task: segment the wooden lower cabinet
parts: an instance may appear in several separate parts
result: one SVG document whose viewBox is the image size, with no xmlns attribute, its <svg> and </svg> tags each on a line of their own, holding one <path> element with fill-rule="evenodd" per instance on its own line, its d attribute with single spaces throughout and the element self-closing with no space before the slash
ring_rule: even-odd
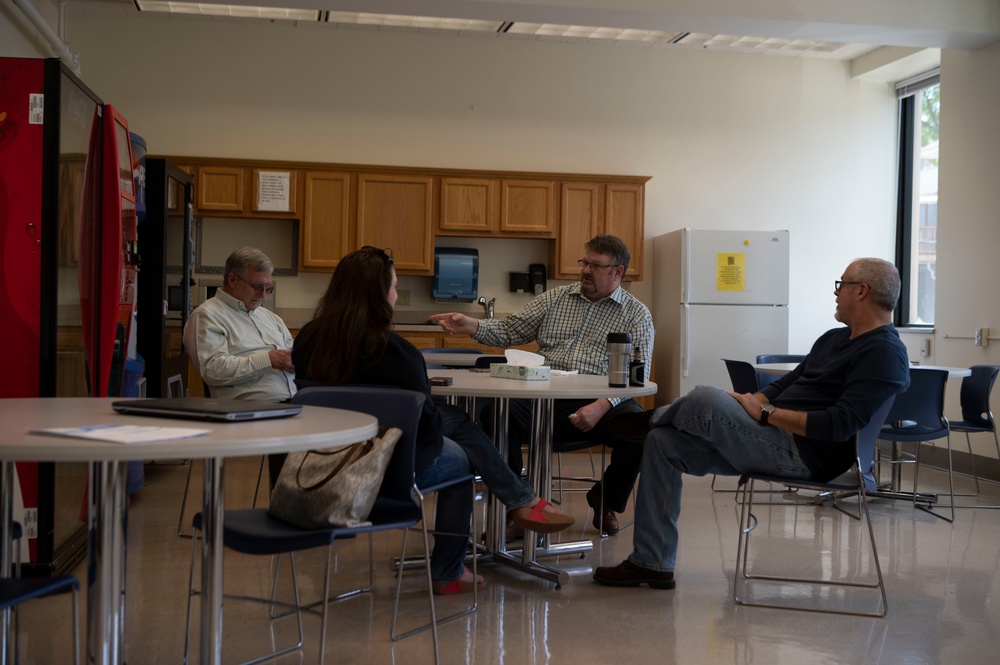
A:
<svg viewBox="0 0 1000 665">
<path fill-rule="evenodd" d="M 450 348 L 469 348 L 482 349 L 487 355 L 503 355 L 505 349 L 497 347 L 491 347 L 480 344 L 472 339 L 470 335 L 449 335 L 442 332 L 405 332 L 398 332 L 403 338 L 409 341 L 418 349 Z M 514 347 L 520 349 L 536 352 L 538 348 L 536 342 Z"/>
<path fill-rule="evenodd" d="M 402 332 L 400 335 L 418 349 L 428 349 L 439 348 L 439 339 L 440 335 L 433 333 L 422 333 Z"/>
</svg>

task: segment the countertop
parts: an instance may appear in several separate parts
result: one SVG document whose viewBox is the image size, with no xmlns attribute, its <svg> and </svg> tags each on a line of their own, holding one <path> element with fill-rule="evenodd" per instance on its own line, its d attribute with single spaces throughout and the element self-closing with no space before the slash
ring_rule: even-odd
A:
<svg viewBox="0 0 1000 665">
<path fill-rule="evenodd" d="M 398 332 L 438 332 L 442 329 L 438 325 L 426 323 L 427 317 L 438 312 L 397 312 L 397 318 L 394 323 L 394 329 Z M 313 318 L 314 310 L 309 308 L 277 308 L 275 313 L 282 319 L 290 330 L 296 330 L 300 329 Z M 170 319 L 166 322 L 168 327 L 178 327 L 180 323 L 179 319 Z M 466 314 L 478 319 L 482 316 L 475 316 L 475 312 L 467 312 Z M 502 318 L 507 313 L 498 313 L 495 318 Z"/>
</svg>

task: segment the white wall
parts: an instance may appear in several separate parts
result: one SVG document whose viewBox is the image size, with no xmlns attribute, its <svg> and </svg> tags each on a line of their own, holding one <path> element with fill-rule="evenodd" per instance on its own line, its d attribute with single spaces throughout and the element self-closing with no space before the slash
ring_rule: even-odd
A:
<svg viewBox="0 0 1000 665">
<path fill-rule="evenodd" d="M 129 20 L 77 17 L 72 24 L 73 46 L 80 51 L 84 81 L 128 116 L 132 129 L 146 138 L 150 153 L 423 166 L 647 175 L 646 234 L 648 238 L 684 226 L 700 228 L 783 228 L 792 231 L 792 349 L 804 351 L 820 331 L 834 325 L 832 283 L 854 256 L 891 256 L 892 238 L 895 102 L 888 85 L 850 80 L 847 63 L 674 50 L 376 31 L 179 20 Z M 526 262 L 513 257 L 497 269 L 484 266 L 483 292 L 504 295 L 508 270 L 526 270 Z M 282 283 L 282 306 L 312 306 L 316 280 L 307 280 L 309 293 L 293 296 L 294 286 Z M 650 300 L 651 279 L 632 288 L 642 299 Z"/>
<path fill-rule="evenodd" d="M 2 2 L 0 6 L 0 57 L 51 57 L 52 53 L 47 44 L 31 26 L 20 10 L 10 2 Z M 39 9 L 47 14 L 55 9 L 43 0 L 39 4 Z"/>
</svg>

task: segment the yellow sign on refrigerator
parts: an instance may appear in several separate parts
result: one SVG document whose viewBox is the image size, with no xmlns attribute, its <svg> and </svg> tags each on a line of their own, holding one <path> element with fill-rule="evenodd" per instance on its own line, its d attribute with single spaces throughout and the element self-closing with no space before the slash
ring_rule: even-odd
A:
<svg viewBox="0 0 1000 665">
<path fill-rule="evenodd" d="M 717 259 L 716 282 L 718 291 L 746 291 L 745 279 L 746 275 L 745 266 L 746 254 L 717 253 Z"/>
</svg>

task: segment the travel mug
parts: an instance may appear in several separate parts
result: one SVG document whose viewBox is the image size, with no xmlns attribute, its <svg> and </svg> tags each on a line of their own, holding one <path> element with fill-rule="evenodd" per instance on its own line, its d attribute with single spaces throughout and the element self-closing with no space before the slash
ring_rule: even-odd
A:
<svg viewBox="0 0 1000 665">
<path fill-rule="evenodd" d="M 621 332 L 613 332 L 607 334 L 608 378 L 610 387 L 627 387 L 629 378 L 629 364 L 631 357 L 631 338 L 629 333 Z"/>
</svg>

